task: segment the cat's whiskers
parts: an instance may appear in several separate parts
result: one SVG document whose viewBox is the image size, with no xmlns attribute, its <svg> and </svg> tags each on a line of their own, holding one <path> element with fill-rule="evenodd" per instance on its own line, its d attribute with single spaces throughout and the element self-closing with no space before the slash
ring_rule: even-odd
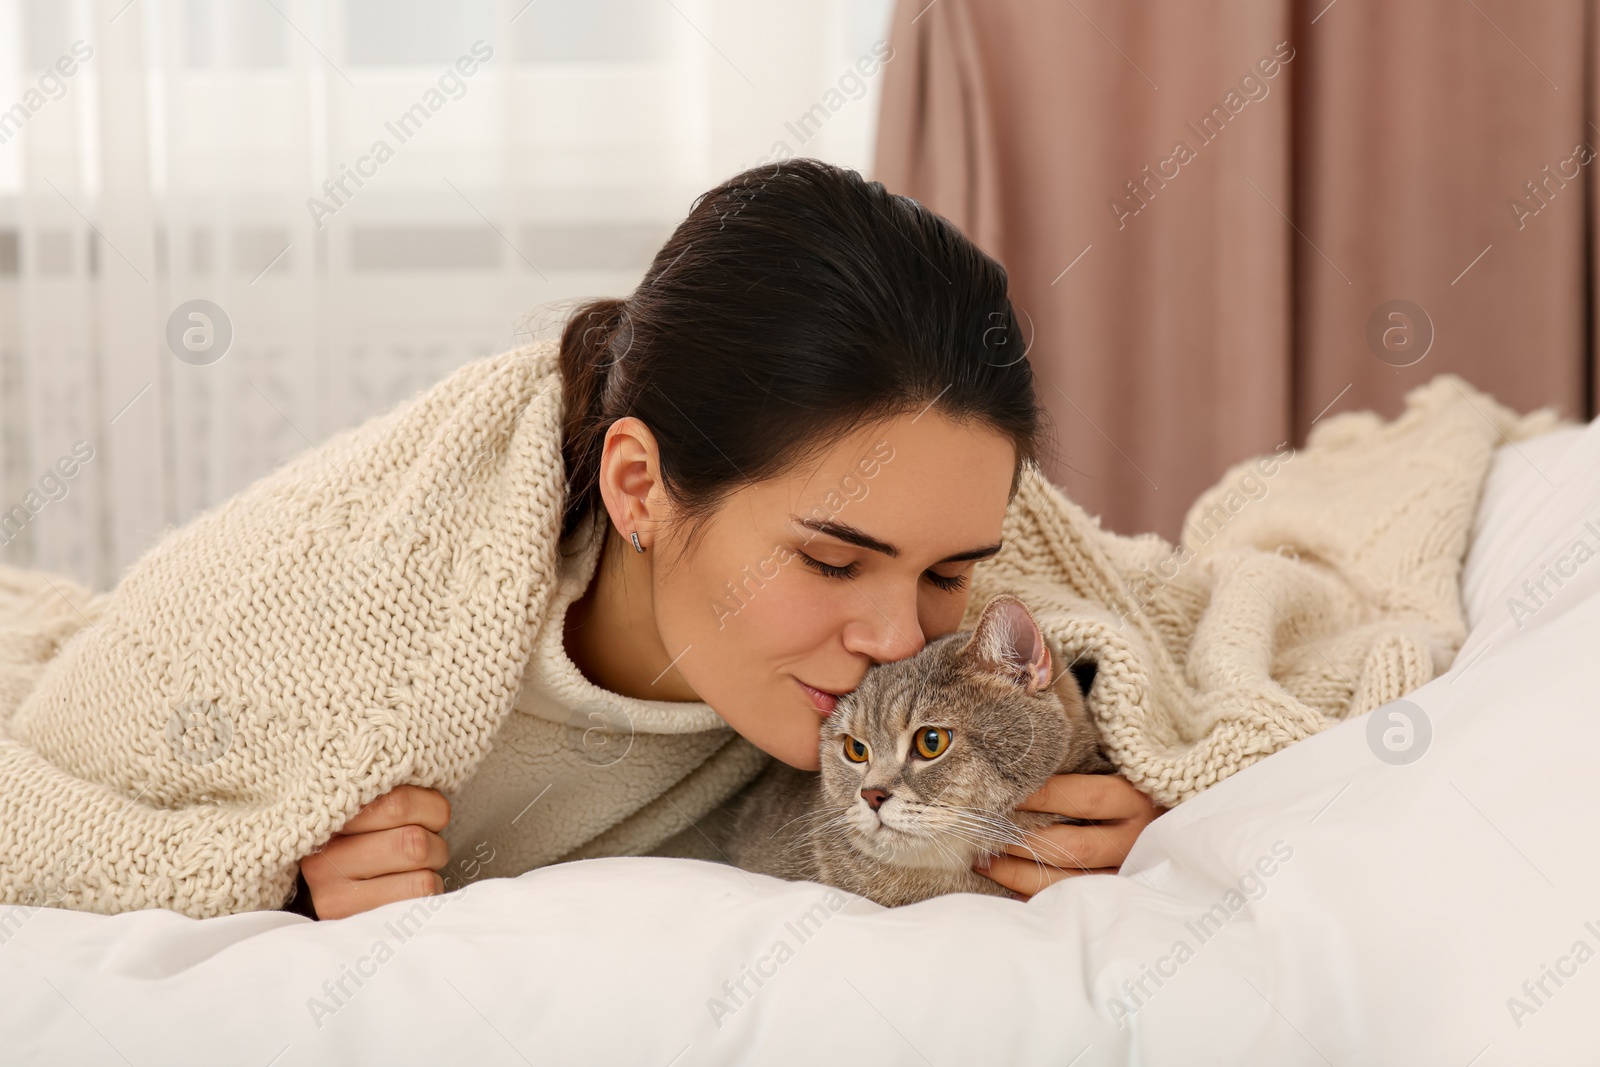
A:
<svg viewBox="0 0 1600 1067">
<path fill-rule="evenodd" d="M 1020 840 L 1014 840 L 1000 843 L 1014 845 L 1027 851 L 1041 871 L 1048 866 L 1055 866 L 1046 862 L 1033 847 Z M 997 851 L 993 848 L 991 842 L 974 837 L 967 839 L 980 846 L 982 850 L 992 855 L 1004 854 L 1004 847 Z M 964 836 L 963 829 L 951 828 L 950 834 L 959 838 Z"/>
<path fill-rule="evenodd" d="M 813 809 L 785 822 L 775 829 L 771 836 L 775 837 L 792 824 L 803 820 L 819 818 L 825 816 L 831 816 L 835 818 L 847 817 L 849 809 L 829 805 Z M 801 830 L 802 834 L 807 831 Z"/>
<path fill-rule="evenodd" d="M 826 821 L 798 831 L 796 840 L 802 840 L 827 836 L 831 836 L 837 839 L 845 837 L 850 832 L 850 814 L 846 812 L 835 812 L 832 818 Z"/>
<path fill-rule="evenodd" d="M 993 839 L 971 834 L 970 831 L 954 827 L 947 830 L 943 836 L 975 845 L 977 853 L 992 855 L 1000 854 L 1003 848 L 997 850 Z M 970 859 L 961 856 L 951 849 L 953 871 L 970 867 Z"/>
<path fill-rule="evenodd" d="M 995 838 L 990 828 L 956 815 L 941 812 L 926 819 L 927 825 L 924 832 L 928 837 L 954 836 L 963 841 L 986 848 Z"/>
<path fill-rule="evenodd" d="M 960 826 L 976 831 L 993 840 L 1007 844 L 1024 844 L 1021 830 L 1013 823 L 984 810 L 951 805 L 946 805 L 938 809 L 951 826 Z"/>
<path fill-rule="evenodd" d="M 972 846 L 974 853 L 1000 855 L 1012 846 L 1026 853 L 1040 870 L 1057 865 L 1045 860 L 1032 843 L 1032 834 L 1007 818 L 987 808 L 941 802 L 920 802 L 901 796 L 897 809 L 903 821 L 897 826 L 880 818 L 875 828 L 861 826 L 862 810 L 856 805 L 816 809 L 792 821 L 830 817 L 802 831 L 803 836 L 829 839 L 868 852 L 880 861 L 903 866 L 926 867 L 915 860 L 932 852 L 948 860 L 948 870 L 968 868 L 972 857 L 962 855 L 956 844 Z M 1069 850 L 1058 850 L 1080 868 L 1084 866 Z M 872 832 L 877 826 L 887 833 L 882 835 Z"/>
<path fill-rule="evenodd" d="M 1036 833 L 1024 830 L 1008 820 L 1004 822 L 1011 830 L 1006 843 L 1022 848 L 1028 851 L 1040 865 L 1059 866 L 1042 860 L 1037 849 L 1029 841 L 1038 839 Z M 1091 869 L 1070 850 L 1058 845 L 1051 846 L 1066 857 L 1073 864 L 1080 869 Z M 995 818 L 992 813 L 978 809 L 965 809 L 968 816 L 983 822 L 989 822 Z"/>
<path fill-rule="evenodd" d="M 927 866 L 913 861 L 931 850 L 948 859 L 948 870 L 958 871 L 968 867 L 972 858 L 956 848 L 955 844 L 972 845 L 975 852 L 994 852 L 996 844 L 1021 843 L 1014 828 L 1000 822 L 979 819 L 955 806 L 922 803 L 903 798 L 901 810 L 912 825 L 892 825 L 884 822 L 885 828 L 916 843 L 917 848 L 900 848 L 891 843 L 887 847 L 888 852 L 910 858 L 909 866 Z M 882 842 L 874 842 L 880 856 L 885 850 Z"/>
<path fill-rule="evenodd" d="M 1041 871 L 1047 867 L 1061 867 L 1043 859 L 1038 849 L 1031 843 L 1032 835 L 1009 821 L 998 817 L 986 810 L 944 804 L 937 809 L 944 817 L 944 825 L 939 828 L 941 834 L 976 845 L 980 851 L 993 855 L 1005 852 L 1006 846 L 1013 846 L 1025 851 Z M 1084 862 L 1069 850 L 1055 846 L 1078 869 L 1088 869 Z M 937 835 L 929 834 L 930 839 L 937 840 Z"/>
</svg>

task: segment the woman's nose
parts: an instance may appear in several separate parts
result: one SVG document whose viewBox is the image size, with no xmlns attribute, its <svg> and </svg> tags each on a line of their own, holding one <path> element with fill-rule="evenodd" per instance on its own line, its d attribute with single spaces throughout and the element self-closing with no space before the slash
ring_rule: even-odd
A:
<svg viewBox="0 0 1600 1067">
<path fill-rule="evenodd" d="M 866 654 L 877 663 L 894 662 L 915 655 L 926 644 L 917 613 L 915 597 L 910 598 L 908 606 L 886 604 L 880 599 L 872 599 L 863 594 L 864 610 L 853 631 L 854 637 L 846 643 L 853 646 L 851 650 Z"/>
</svg>

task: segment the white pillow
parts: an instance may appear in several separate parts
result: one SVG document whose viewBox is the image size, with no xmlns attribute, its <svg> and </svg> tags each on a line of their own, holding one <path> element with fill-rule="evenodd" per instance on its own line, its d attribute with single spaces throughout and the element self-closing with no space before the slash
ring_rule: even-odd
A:
<svg viewBox="0 0 1600 1067">
<path fill-rule="evenodd" d="M 1567 586 L 1574 580 L 1586 585 L 1600 576 L 1600 559 L 1578 561 L 1570 550 L 1579 539 L 1600 555 L 1600 418 L 1589 423 L 1565 427 L 1496 448 L 1485 483 L 1461 575 L 1463 605 L 1469 630 L 1524 627 L 1545 610 L 1566 599 Z M 1530 595 L 1522 583 L 1544 579 L 1544 590 Z M 1545 571 L 1558 565 L 1568 576 Z M 1590 533 L 1584 522 L 1593 520 L 1596 530 Z"/>
</svg>

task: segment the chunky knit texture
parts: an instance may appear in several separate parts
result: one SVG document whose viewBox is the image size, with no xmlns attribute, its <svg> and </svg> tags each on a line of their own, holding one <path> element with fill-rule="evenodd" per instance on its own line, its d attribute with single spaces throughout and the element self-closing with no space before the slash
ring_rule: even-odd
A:
<svg viewBox="0 0 1600 1067">
<path fill-rule="evenodd" d="M 470 777 L 519 694 L 534 640 L 556 588 L 563 477 L 559 364 L 554 346 L 542 344 L 475 361 L 410 401 L 310 449 L 233 497 L 165 536 L 130 567 L 113 591 L 98 596 L 59 575 L 0 569 L 0 799 L 0 903 L 41 903 L 105 913 L 159 906 L 201 917 L 280 906 L 290 891 L 297 863 L 371 800 L 403 782 L 454 792 Z M 636 724 L 639 730 L 728 729 L 706 705 L 683 705 L 688 720 Z"/>
<path fill-rule="evenodd" d="M 1041 477 L 1027 478 L 1004 519 L 1002 553 L 976 570 L 964 627 L 974 626 L 983 605 L 998 591 L 1014 592 L 1033 608 L 1043 631 L 1070 661 L 1093 661 L 1099 666 L 1087 700 L 1108 754 L 1128 780 L 1165 806 L 1173 806 L 1289 744 L 1404 695 L 1447 669 L 1466 634 L 1458 580 L 1493 448 L 1567 424 L 1550 408 L 1520 416 L 1454 374 L 1441 374 L 1406 395 L 1406 410 L 1389 424 L 1367 411 L 1329 416 L 1313 427 L 1304 450 L 1289 447 L 1236 465 L 1190 507 L 1178 546 L 1152 533 L 1131 538 L 1111 533 Z"/>
<path fill-rule="evenodd" d="M 611 700 L 581 677 L 561 649 L 560 615 L 593 570 L 595 541 L 563 568 L 558 534 L 563 498 L 559 372 L 554 346 L 540 344 L 471 363 L 405 404 L 335 436 L 163 537 L 108 592 L 96 595 L 64 576 L 0 567 L 0 903 L 40 903 L 106 913 L 158 906 L 201 917 L 280 906 L 299 862 L 373 798 L 404 782 L 475 798 L 454 852 L 470 849 L 478 825 L 516 837 L 492 877 L 551 860 L 649 848 L 750 778 L 764 759 L 705 705 Z M 1492 447 L 1557 425 L 1551 411 L 1520 417 L 1447 374 L 1410 394 L 1407 413 L 1388 426 L 1366 413 L 1326 418 L 1303 451 L 1252 483 L 1245 463 L 1194 504 L 1184 545 L 1111 534 L 1032 471 L 1005 516 L 1005 549 L 976 569 L 967 627 L 995 591 L 1018 592 L 1062 651 L 1100 664 L 1089 698 L 1111 756 L 1135 784 L 1169 806 L 1332 722 L 1395 698 L 1444 669 L 1465 634 L 1456 580 Z M 534 780 L 461 791 L 497 742 L 503 752 L 561 744 L 588 757 L 540 763 L 552 778 L 581 764 L 612 775 L 591 808 L 541 804 Z M 614 762 L 591 752 L 596 709 L 606 730 L 622 715 L 629 735 L 690 734 Z M 528 718 L 500 730 L 515 704 Z M 1147 567 L 1163 580 L 1139 589 Z"/>
</svg>

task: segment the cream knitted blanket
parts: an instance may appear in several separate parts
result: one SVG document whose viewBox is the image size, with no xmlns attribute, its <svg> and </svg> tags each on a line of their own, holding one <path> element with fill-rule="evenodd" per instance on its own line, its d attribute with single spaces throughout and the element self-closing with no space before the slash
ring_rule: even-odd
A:
<svg viewBox="0 0 1600 1067">
<path fill-rule="evenodd" d="M 1002 553 L 975 571 L 965 629 L 995 592 L 1014 591 L 1033 608 L 1044 633 L 1070 661 L 1094 661 L 1099 667 L 1087 700 L 1109 755 L 1127 779 L 1165 806 L 1173 806 L 1284 746 L 1397 698 L 1446 670 L 1467 634 L 1458 581 L 1493 448 L 1567 424 L 1550 408 L 1521 416 L 1447 372 L 1408 392 L 1405 412 L 1387 425 L 1372 412 L 1338 413 L 1313 427 L 1304 450 L 1282 445 L 1274 453 L 1239 463 L 1189 508 L 1178 546 L 1154 534 L 1126 537 L 1111 533 L 1041 477 L 1028 478 L 1004 519 Z"/>
<path fill-rule="evenodd" d="M 288 895 L 299 859 L 324 842 L 368 801 L 404 782 L 453 792 L 469 777 L 516 698 L 534 631 L 554 590 L 564 486 L 560 439 L 561 389 L 555 348 L 521 349 L 470 363 L 416 398 L 314 447 L 161 539 L 128 569 L 113 591 L 96 596 L 60 576 L 0 568 L 0 728 L 0 835 L 0 903 L 42 903 L 103 914 L 158 906 L 201 917 L 278 907 Z"/>
<path fill-rule="evenodd" d="M 409 402 L 329 439 L 159 540 L 103 595 L 56 575 L 0 567 L 0 903 L 38 903 L 106 913 L 160 906 L 198 917 L 277 907 L 288 894 L 297 863 L 375 797 L 404 782 L 455 792 L 471 776 L 512 704 L 554 587 L 562 497 L 559 372 L 554 348 L 544 344 L 473 362 Z M 1306 450 L 1261 470 L 1242 463 L 1193 506 L 1189 532 L 1214 525 L 1204 544 L 1112 535 L 1037 475 L 1026 480 L 1005 517 L 1006 548 L 976 570 L 968 627 L 993 591 L 1013 589 L 1034 606 L 1057 647 L 1100 663 L 1090 700 L 1111 755 L 1131 781 L 1173 805 L 1270 752 L 1420 685 L 1447 664 L 1465 634 L 1456 579 L 1492 447 L 1556 425 L 1550 411 L 1520 418 L 1453 376 L 1442 376 L 1408 396 L 1409 410 L 1390 426 L 1362 413 L 1331 417 L 1316 429 Z M 1133 592 L 1147 567 L 1159 580 Z"/>
</svg>

